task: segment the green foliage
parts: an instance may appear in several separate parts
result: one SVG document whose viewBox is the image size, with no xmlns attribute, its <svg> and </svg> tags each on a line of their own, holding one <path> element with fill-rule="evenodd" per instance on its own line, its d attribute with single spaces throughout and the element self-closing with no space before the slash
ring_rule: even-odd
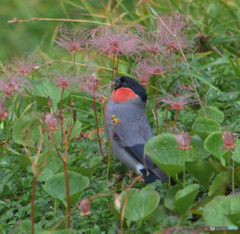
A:
<svg viewBox="0 0 240 234">
<path fill-rule="evenodd" d="M 240 205 L 239 200 L 240 196 L 238 195 L 233 195 L 231 196 L 218 196 L 215 198 L 210 202 L 208 204 L 204 209 L 203 214 L 204 219 L 207 225 L 224 226 L 238 226 L 239 224 L 239 219 Z"/>
<path fill-rule="evenodd" d="M 119 1 L 115 3 L 107 0 L 93 1 L 62 0 L 58 1 L 6 1 L 1 5 L 0 16 L 2 24 L 0 30 L 0 55 L 1 77 L 9 77 L 6 71 L 12 66 L 8 62 L 11 58 L 20 56 L 25 52 L 33 52 L 41 56 L 39 67 L 25 75 L 29 83 L 25 83 L 20 94 L 16 89 L 13 97 L 7 97 L 0 89 L 0 101 L 4 100 L 7 116 L 4 121 L 2 112 L 0 112 L 0 233 L 31 233 L 31 202 L 35 177 L 34 223 L 35 233 L 112 233 L 118 233 L 120 229 L 120 217 L 127 194 L 129 190 L 123 222 L 124 233 L 163 233 L 173 229 L 177 234 L 180 230 L 188 232 L 203 230 L 206 225 L 225 226 L 240 226 L 240 209 L 238 193 L 240 189 L 240 143 L 236 138 L 230 147 L 222 141 L 222 131 L 227 130 L 240 133 L 240 95 L 239 34 L 240 18 L 239 1 L 235 0 L 207 1 L 209 0 L 186 1 L 174 0 L 157 3 L 150 3 L 150 7 L 160 16 L 171 11 L 176 11 L 186 14 L 190 20 L 189 38 L 198 35 L 190 50 L 183 50 L 203 106 L 202 110 L 199 104 L 187 105 L 175 115 L 175 109 L 158 104 L 157 117 L 160 128 L 160 134 L 150 139 L 145 146 L 145 153 L 163 170 L 171 177 L 171 184 L 162 184 L 159 180 L 148 186 L 139 182 L 131 184 L 136 175 L 120 176 L 128 171 L 116 158 L 112 157 L 109 176 L 110 180 L 106 181 L 107 167 L 103 161 L 97 142 L 96 123 L 93 108 L 93 95 L 84 93 L 79 83 L 74 84 L 71 90 L 64 89 L 64 92 L 57 87 L 54 78 L 55 73 L 73 74 L 74 79 L 85 70 L 87 65 L 93 65 L 96 69 L 95 73 L 101 81 L 101 94 L 108 97 L 109 93 L 105 85 L 109 84 L 112 75 L 113 57 L 92 49 L 86 52 L 76 51 L 75 55 L 66 53 L 55 45 L 56 28 L 65 18 L 68 30 L 86 27 L 88 31 L 101 25 L 129 25 L 139 24 L 151 30 L 156 30 L 156 16 L 144 1 Z M 193 92 L 187 65 L 179 51 L 175 53 L 167 51 L 165 61 L 175 55 L 174 68 L 170 66 L 159 79 L 158 97 L 168 92 L 175 92 L 179 87 L 186 86 Z M 151 126 L 156 134 L 156 114 L 154 113 L 156 80 L 154 76 L 150 81 L 150 93 L 146 85 L 150 101 L 148 116 Z M 118 63 L 118 76 L 125 75 L 131 76 L 137 61 L 135 57 L 124 58 L 121 54 Z M 176 134 L 180 134 L 183 129 L 190 132 L 191 140 L 189 147 L 181 147 L 175 138 L 172 129 L 176 119 Z M 70 229 L 66 230 L 66 171 L 69 179 L 70 207 Z M 59 122 L 56 129 L 50 131 L 45 118 L 47 113 L 54 113 Z M 103 115 L 104 107 L 100 100 L 96 100 L 96 108 L 99 127 L 103 125 L 104 119 Z M 90 198 L 90 215 L 82 216 L 81 201 L 85 198 Z M 101 131 L 100 139 L 105 157 L 107 155 L 108 146 Z M 33 20 L 14 24 L 7 24 L 13 17 L 22 20 L 38 17 Z M 195 104 L 197 94 L 191 97 Z M 140 27 L 137 33 L 141 34 Z"/>
<path fill-rule="evenodd" d="M 59 199 L 65 204 L 66 195 L 65 180 L 65 176 L 64 172 L 63 172 L 50 177 L 44 185 L 43 188 L 49 195 L 55 198 Z M 75 204 L 75 203 L 79 196 L 82 192 L 88 185 L 89 183 L 89 179 L 75 172 L 68 171 L 69 185 L 69 192 L 71 200 L 71 204 Z"/>
<path fill-rule="evenodd" d="M 129 192 L 126 208 L 124 213 L 124 217 L 132 221 L 139 221 L 145 218 L 151 214 L 157 207 L 159 203 L 160 199 L 160 198 L 159 194 L 155 191 L 140 190 L 136 189 L 131 189 Z M 122 198 L 122 204 L 124 204 L 126 197 L 127 192 L 124 192 L 121 194 Z"/>
</svg>

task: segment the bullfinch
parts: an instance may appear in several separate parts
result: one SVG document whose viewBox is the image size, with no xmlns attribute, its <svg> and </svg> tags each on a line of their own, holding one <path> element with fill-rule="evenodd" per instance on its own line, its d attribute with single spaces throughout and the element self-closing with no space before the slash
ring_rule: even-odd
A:
<svg viewBox="0 0 240 234">
<path fill-rule="evenodd" d="M 145 112 L 147 96 L 145 89 L 135 79 L 125 76 L 115 79 L 115 87 L 113 91 L 106 107 L 105 114 L 106 121 L 105 125 L 105 133 L 109 139 L 112 139 L 111 147 L 114 155 L 115 155 L 119 158 L 121 162 L 138 174 L 143 174 L 143 178 L 147 183 L 151 183 L 158 179 L 164 182 L 168 182 L 168 177 L 148 156 L 144 154 L 144 145 L 150 138 L 154 136 Z M 113 118 L 118 119 L 118 123 L 114 123 Z"/>
</svg>

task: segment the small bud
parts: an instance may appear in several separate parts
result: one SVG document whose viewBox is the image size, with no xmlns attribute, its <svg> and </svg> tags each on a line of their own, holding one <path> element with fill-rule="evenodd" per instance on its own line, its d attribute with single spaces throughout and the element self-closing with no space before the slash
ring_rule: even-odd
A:
<svg viewBox="0 0 240 234">
<path fill-rule="evenodd" d="M 91 214 L 89 210 L 90 210 L 90 205 L 91 203 L 89 198 L 83 198 L 85 199 L 81 200 L 80 205 L 81 206 L 77 205 L 79 209 L 80 207 L 81 211 L 80 215 L 82 216 L 89 215 Z"/>
<path fill-rule="evenodd" d="M 222 140 L 224 144 L 225 145 L 221 148 L 224 149 L 232 149 L 236 148 L 236 144 L 233 144 L 235 140 L 235 136 L 234 136 L 233 132 L 229 131 L 224 131 L 222 134 Z"/>
<path fill-rule="evenodd" d="M 192 148 L 192 146 L 189 146 L 190 142 L 191 142 L 191 138 L 189 132 L 187 133 L 182 132 L 181 134 L 175 136 L 175 137 L 177 141 L 180 146 L 181 147 L 176 148 L 179 149 L 184 149 L 188 150 Z"/>
</svg>

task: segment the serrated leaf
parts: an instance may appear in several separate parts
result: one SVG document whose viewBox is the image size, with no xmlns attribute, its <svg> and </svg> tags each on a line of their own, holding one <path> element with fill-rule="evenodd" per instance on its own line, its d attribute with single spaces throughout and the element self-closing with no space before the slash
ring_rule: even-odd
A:
<svg viewBox="0 0 240 234">
<path fill-rule="evenodd" d="M 216 120 L 220 123 L 222 123 L 224 119 L 224 115 L 222 111 L 219 110 L 215 107 L 210 106 L 206 106 L 205 105 L 204 110 L 207 116 L 208 117 Z M 202 110 L 201 108 L 198 112 L 198 115 L 201 117 L 205 116 L 204 115 Z"/>
<path fill-rule="evenodd" d="M 220 127 L 219 123 L 216 121 L 212 119 L 205 117 L 198 117 L 195 121 L 193 125 L 193 129 L 197 131 L 197 132 L 204 133 L 209 133 L 216 132 L 221 130 Z"/>
</svg>

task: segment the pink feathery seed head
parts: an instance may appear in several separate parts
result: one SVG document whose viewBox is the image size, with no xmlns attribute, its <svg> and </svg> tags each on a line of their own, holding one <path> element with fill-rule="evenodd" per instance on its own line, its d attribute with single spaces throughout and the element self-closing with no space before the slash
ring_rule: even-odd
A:
<svg viewBox="0 0 240 234">
<path fill-rule="evenodd" d="M 57 128 L 57 127 L 60 121 L 59 117 L 54 113 L 52 112 L 50 113 L 49 113 L 44 116 L 45 118 L 45 122 L 48 128 L 48 130 L 52 131 L 52 132 L 60 129 Z"/>
<path fill-rule="evenodd" d="M 131 34 L 129 29 L 125 26 L 119 26 L 115 25 L 113 26 L 103 27 L 101 26 L 93 30 L 92 31 L 92 38 L 89 44 L 92 44 L 99 52 L 109 54 L 114 54 L 118 56 L 122 54 L 128 57 L 130 55 L 133 53 L 137 52 L 136 47 L 136 38 Z"/>
<path fill-rule="evenodd" d="M 30 93 L 30 90 L 32 87 L 31 83 L 28 80 L 21 76 L 12 72 L 11 73 L 7 71 L 6 70 L 6 76 L 4 73 L 0 82 L 0 89 L 3 93 L 3 97 L 5 97 L 9 98 L 15 94 L 17 90 L 20 94 L 22 94 L 21 89 L 22 88 L 26 88 Z"/>
<path fill-rule="evenodd" d="M 168 69 L 169 67 L 165 64 L 161 62 L 163 61 L 159 61 L 153 58 L 149 59 L 144 59 L 141 64 L 141 67 L 147 72 L 152 75 L 160 76 L 164 74 Z"/>
<path fill-rule="evenodd" d="M 180 12 L 171 12 L 167 15 L 161 16 L 157 21 L 157 32 L 161 37 L 163 42 L 167 48 L 167 50 L 171 53 L 175 51 L 179 51 L 180 49 L 179 45 L 184 49 L 190 49 L 192 46 L 191 39 L 188 35 L 189 30 L 191 29 L 190 27 L 188 18 L 184 15 L 179 13 Z M 178 41 L 176 40 L 175 36 L 177 37 Z"/>
<path fill-rule="evenodd" d="M 79 76 L 80 82 L 81 87 L 84 92 L 94 95 L 98 97 L 102 96 L 101 95 L 98 89 L 101 83 L 101 79 L 100 79 L 96 76 L 95 72 L 87 73 L 86 71 L 83 75 Z"/>
<path fill-rule="evenodd" d="M 0 118 L 3 122 L 5 119 L 8 115 L 8 114 L 5 110 L 5 100 L 0 100 Z"/>
<path fill-rule="evenodd" d="M 150 80 L 152 74 L 147 71 L 144 67 L 142 63 L 141 62 L 137 64 L 133 71 L 134 75 L 135 78 L 136 76 L 139 80 L 141 85 L 145 85 L 149 84 L 149 80 Z"/>
<path fill-rule="evenodd" d="M 160 98 L 160 102 L 165 103 L 162 105 L 170 105 L 171 108 L 169 109 L 181 110 L 185 109 L 185 106 L 189 104 L 194 104 L 195 100 L 190 99 L 190 97 L 194 96 L 194 94 L 186 92 L 185 90 L 180 90 L 177 94 L 173 95 L 169 93 L 164 96 L 165 97 Z"/>
<path fill-rule="evenodd" d="M 146 31 L 140 37 L 138 49 L 141 51 L 149 52 L 151 56 L 155 56 L 158 54 L 165 54 L 166 50 L 166 47 L 163 42 L 161 37 L 158 33 L 151 31 L 152 32 Z"/>
<path fill-rule="evenodd" d="M 233 144 L 235 140 L 235 136 L 234 136 L 233 132 L 229 131 L 224 131 L 222 134 L 222 140 L 224 144 L 225 145 L 221 148 L 224 149 L 232 149 L 236 148 L 236 144 Z"/>
<path fill-rule="evenodd" d="M 12 71 L 22 76 L 24 76 L 28 75 L 31 71 L 35 70 L 36 72 L 36 67 L 39 67 L 40 63 L 39 55 L 31 54 L 25 54 L 21 57 L 17 58 L 18 57 L 11 59 L 11 61 L 5 66 L 7 66 L 7 70 L 12 69 Z"/>
<path fill-rule="evenodd" d="M 182 134 L 176 135 L 175 136 L 175 137 L 177 141 L 180 146 L 181 147 L 176 148 L 179 149 L 187 149 L 187 150 L 192 148 L 192 146 L 189 146 L 189 145 L 191 141 L 191 137 L 188 131 L 187 133 L 185 132 L 180 133 Z"/>
<path fill-rule="evenodd" d="M 65 75 L 57 73 L 55 76 L 55 78 L 56 86 L 59 87 L 59 90 L 65 89 L 69 90 L 70 89 L 70 85 L 74 82 L 74 83 L 77 82 L 77 78 L 75 78 L 73 74 L 67 75 Z"/>
<path fill-rule="evenodd" d="M 68 50 L 67 53 L 73 53 L 73 54 L 86 48 L 86 44 L 88 36 L 88 34 L 86 30 L 85 29 L 77 30 L 68 30 L 66 26 L 67 25 L 61 24 L 57 29 L 57 34 L 60 34 L 54 41 L 57 45 L 64 48 Z"/>
</svg>

